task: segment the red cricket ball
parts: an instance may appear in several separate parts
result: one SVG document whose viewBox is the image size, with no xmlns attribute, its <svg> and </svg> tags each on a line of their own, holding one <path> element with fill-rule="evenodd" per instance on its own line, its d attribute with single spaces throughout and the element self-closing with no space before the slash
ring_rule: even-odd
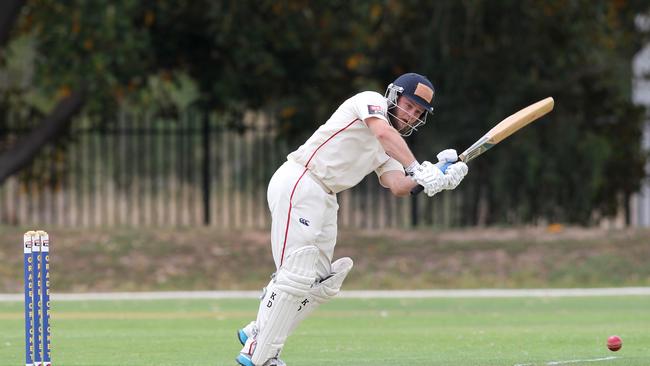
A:
<svg viewBox="0 0 650 366">
<path fill-rule="evenodd" d="M 621 349 L 622 345 L 622 340 L 619 336 L 613 335 L 608 338 L 607 342 L 607 346 L 610 351 L 617 351 Z"/>
</svg>

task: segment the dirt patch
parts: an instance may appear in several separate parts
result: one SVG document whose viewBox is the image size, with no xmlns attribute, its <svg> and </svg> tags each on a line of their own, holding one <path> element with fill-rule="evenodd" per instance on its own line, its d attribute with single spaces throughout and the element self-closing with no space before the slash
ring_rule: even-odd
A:
<svg viewBox="0 0 650 366">
<path fill-rule="evenodd" d="M 334 257 L 351 256 L 356 263 L 345 285 L 347 289 L 377 289 L 564 287 L 635 286 L 650 286 L 650 230 L 613 230 L 573 228 L 531 228 L 510 229 L 496 228 L 443 231 L 422 230 L 342 231 Z M 89 230 L 54 228 L 49 231 L 52 237 L 52 287 L 55 292 L 115 291 L 260 289 L 274 270 L 270 247 L 270 237 L 267 231 L 220 231 L 208 228 L 156 229 L 95 229 Z M 0 227 L 0 292 L 22 292 L 22 228 Z"/>
<path fill-rule="evenodd" d="M 368 230 L 360 231 L 353 234 L 362 237 L 375 237 L 379 236 L 400 241 L 416 241 L 428 239 L 433 241 L 458 242 L 499 241 L 515 241 L 528 240 L 546 242 L 569 240 L 579 241 L 605 238 L 620 239 L 633 238 L 639 236 L 643 232 L 650 237 L 650 231 L 635 229 L 611 230 L 600 228 L 567 227 L 555 224 L 543 227 L 537 227 L 501 228 L 497 227 L 481 228 L 469 228 L 440 231 L 422 229 L 414 230 L 392 230 L 372 231 Z"/>
</svg>

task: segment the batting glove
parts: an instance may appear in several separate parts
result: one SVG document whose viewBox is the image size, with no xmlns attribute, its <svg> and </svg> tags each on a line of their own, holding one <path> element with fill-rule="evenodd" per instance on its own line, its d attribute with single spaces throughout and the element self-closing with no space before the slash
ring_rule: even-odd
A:
<svg viewBox="0 0 650 366">
<path fill-rule="evenodd" d="M 452 190 L 456 188 L 467 174 L 468 172 L 468 166 L 463 162 L 458 162 L 453 164 L 448 167 L 444 176 L 445 178 L 444 189 L 448 190 Z"/>
<path fill-rule="evenodd" d="M 444 173 L 450 165 L 458 160 L 458 156 L 455 149 L 446 149 L 437 154 L 438 162 L 434 165 L 437 167 Z"/>
<path fill-rule="evenodd" d="M 445 177 L 441 170 L 430 162 L 426 161 L 421 164 L 419 164 L 413 169 L 412 180 L 424 187 L 424 193 L 430 197 L 443 190 L 447 179 Z"/>
</svg>

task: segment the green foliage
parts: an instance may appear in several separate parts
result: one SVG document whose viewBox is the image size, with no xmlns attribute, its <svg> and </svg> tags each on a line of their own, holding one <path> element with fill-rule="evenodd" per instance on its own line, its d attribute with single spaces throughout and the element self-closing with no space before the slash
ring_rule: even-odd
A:
<svg viewBox="0 0 650 366">
<path fill-rule="evenodd" d="M 511 216 L 525 222 L 543 219 L 589 223 L 593 209 L 607 215 L 615 213 L 619 205 L 618 194 L 628 195 L 637 189 L 643 173 L 644 156 L 639 147 L 642 111 L 630 104 L 630 59 L 639 48 L 641 38 L 634 28 L 633 16 L 649 9 L 647 4 L 628 2 L 583 1 L 561 2 L 439 2 L 424 4 L 401 1 L 402 7 L 391 13 L 381 25 L 385 33 L 394 35 L 393 45 L 404 57 L 386 62 L 399 70 L 421 70 L 433 79 L 437 88 L 437 113 L 434 127 L 425 129 L 427 146 L 419 152 L 429 156 L 445 146 L 467 147 L 498 121 L 522 107 L 550 95 L 556 99 L 556 109 L 552 114 L 473 163 L 466 190 L 475 192 L 475 202 L 484 201 L 488 209 L 487 222 L 512 222 Z M 478 204 L 468 208 L 478 217 Z"/>
<path fill-rule="evenodd" d="M 107 115 L 112 114 L 124 93 L 124 89 L 142 84 L 151 66 L 150 45 L 148 32 L 139 1 L 74 1 L 64 2 L 44 0 L 35 0 L 30 2 L 25 10 L 23 29 L 36 37 L 38 46 L 38 66 L 35 84 L 46 93 L 54 97 L 66 96 L 72 90 L 85 85 L 92 96 L 87 106 L 88 113 Z"/>
<path fill-rule="evenodd" d="M 255 109 L 272 111 L 286 135 L 298 142 L 324 120 L 343 99 L 364 88 L 382 92 L 386 84 L 402 72 L 415 71 L 428 75 L 437 87 L 435 118 L 418 134 L 416 150 L 421 159 L 432 157 L 438 150 L 452 146 L 462 150 L 498 121 L 518 109 L 551 94 L 556 100 L 555 112 L 471 164 L 472 173 L 462 187 L 467 195 L 466 223 L 476 223 L 484 211 L 486 223 L 549 220 L 590 223 L 594 209 L 607 216 L 618 210 L 620 199 L 637 190 L 645 158 L 639 146 L 643 111 L 630 104 L 631 57 L 640 48 L 644 35 L 634 29 L 634 16 L 650 10 L 645 1 L 434 1 L 309 2 L 300 0 L 258 1 L 159 0 L 155 2 L 125 1 L 71 1 L 33 0 L 28 2 L 15 37 L 31 37 L 37 56 L 36 73 L 30 86 L 12 98 L 45 108 L 42 100 L 56 99 L 85 84 L 91 95 L 85 112 L 113 119 L 116 107 L 143 108 L 174 112 L 196 103 L 230 118 L 237 125 L 244 110 Z"/>
</svg>

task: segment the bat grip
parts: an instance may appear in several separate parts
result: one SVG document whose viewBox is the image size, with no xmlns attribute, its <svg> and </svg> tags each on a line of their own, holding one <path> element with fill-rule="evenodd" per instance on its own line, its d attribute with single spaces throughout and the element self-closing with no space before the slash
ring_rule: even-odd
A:
<svg viewBox="0 0 650 366">
<path fill-rule="evenodd" d="M 410 194 L 414 196 L 422 192 L 424 188 L 422 185 L 418 185 L 411 189 Z M 435 165 L 441 170 L 441 172 L 444 174 L 449 166 L 453 164 L 452 162 L 446 162 L 443 164 L 439 165 L 439 163 Z"/>
</svg>

